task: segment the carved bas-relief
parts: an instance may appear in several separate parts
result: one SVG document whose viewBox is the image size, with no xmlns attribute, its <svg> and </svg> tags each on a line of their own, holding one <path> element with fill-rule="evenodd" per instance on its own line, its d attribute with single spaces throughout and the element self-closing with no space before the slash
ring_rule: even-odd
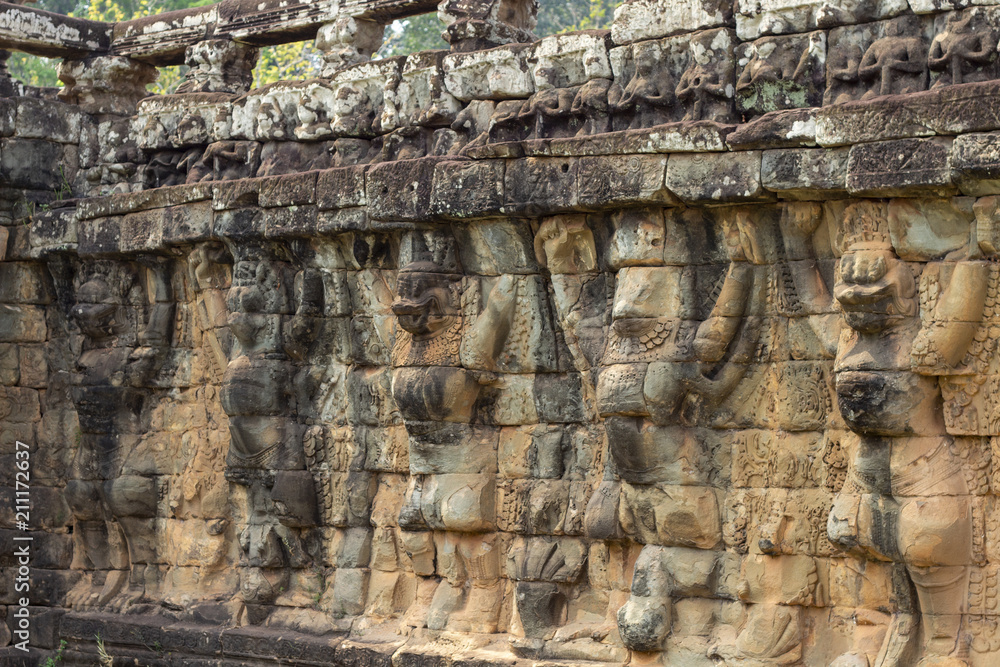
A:
<svg viewBox="0 0 1000 667">
<path fill-rule="evenodd" d="M 386 27 L 436 9 L 430 0 L 263 1 L 207 4 L 111 25 L 6 4 L 0 8 L 0 62 L 8 50 L 61 58 L 62 91 L 6 81 L 0 69 L 0 328 L 0 496 L 15 488 L 30 457 L 30 505 L 0 501 L 0 542 L 31 534 L 32 657 L 77 667 L 101 662 L 97 636 L 117 664 L 508 665 L 657 665 L 675 667 L 989 667 L 1000 663 L 1000 254 L 1000 0 L 627 0 L 601 20 L 610 28 L 534 36 L 535 0 L 445 0 L 437 6 L 447 49 L 379 58 Z M 315 38 L 312 77 L 251 86 L 259 49 Z M 17 589 L 0 586 L 0 664 L 16 655 Z M 157 69 L 188 64 L 177 93 L 147 91 Z M 17 581 L 19 561 L 0 554 L 0 580 Z"/>
<path fill-rule="evenodd" d="M 418 576 L 416 600 L 402 620 L 407 627 L 487 633 L 497 631 L 501 596 L 499 552 L 496 541 L 496 444 L 499 428 L 479 422 L 477 402 L 483 387 L 495 380 L 496 360 L 510 328 L 516 290 L 513 276 L 503 276 L 491 290 L 484 311 L 473 319 L 463 308 L 463 277 L 454 271 L 454 246 L 433 244 L 425 259 L 417 259 L 401 268 L 397 278 L 397 298 L 391 307 L 402 330 L 393 353 L 392 396 L 400 411 L 409 436 L 410 483 L 399 517 L 400 538 Z M 434 251 L 450 255 L 452 267 L 434 261 Z"/>
<path fill-rule="evenodd" d="M 302 532 L 316 525 L 318 519 L 313 478 L 305 468 L 301 426 L 296 417 L 296 366 L 291 356 L 308 349 L 313 331 L 307 323 L 323 293 L 317 291 L 309 274 L 297 277 L 292 266 L 265 246 L 251 245 L 235 249 L 232 284 L 226 297 L 229 329 L 234 342 L 222 384 L 221 403 L 229 419 L 231 441 L 226 463 L 226 477 L 244 489 L 245 526 L 240 526 L 239 542 L 241 548 L 240 587 L 245 602 L 256 604 L 269 603 L 289 587 L 289 568 L 302 567 L 309 559 L 302 544 Z"/>
<path fill-rule="evenodd" d="M 699 232 L 688 231 L 679 217 L 656 209 L 638 209 L 615 214 L 606 261 L 619 271 L 609 313 L 604 310 L 593 234 L 579 217 L 548 218 L 536 237 L 536 251 L 551 271 L 557 309 L 575 364 L 583 370 L 599 363 L 600 371 L 596 389 L 599 410 L 604 417 L 609 453 L 603 480 L 591 496 L 584 520 L 586 536 L 604 542 L 611 557 L 633 541 L 641 545 L 631 578 L 631 595 L 611 596 L 608 616 L 613 626 L 596 622 L 585 632 L 567 625 L 544 649 L 546 655 L 570 657 L 558 643 L 589 635 L 599 641 L 616 630 L 625 646 L 634 651 L 657 654 L 665 650 L 672 660 L 696 660 L 712 651 L 710 637 L 723 637 L 729 624 L 724 600 L 733 562 L 722 549 L 722 505 L 714 485 L 720 472 L 713 461 L 711 427 L 719 409 L 745 378 L 752 381 L 737 400 L 753 402 L 754 388 L 769 371 L 758 351 L 769 339 L 767 314 L 779 298 L 770 292 L 781 249 L 770 217 L 756 219 L 745 210 L 727 210 L 714 234 L 729 239 L 729 255 L 720 255 Z M 687 637 L 675 648 L 667 648 L 672 628 L 676 625 L 674 605 L 700 599 L 706 604 L 702 645 Z M 765 632 L 753 628 L 776 622 L 764 609 L 744 629 L 744 633 Z M 514 645 L 523 653 L 532 645 L 524 642 Z M 688 263 L 712 262 L 696 270 Z M 577 295 L 590 294 L 584 308 Z M 610 328 L 605 337 L 604 318 L 610 316 Z"/>
<path fill-rule="evenodd" d="M 174 326 L 170 271 L 166 260 L 151 259 L 147 269 L 125 263 L 103 263 L 78 273 L 75 302 L 69 313 L 81 332 L 72 396 L 80 420 L 79 447 L 65 494 L 74 518 L 74 567 L 86 572 L 67 597 L 67 604 L 75 609 L 106 608 L 121 610 L 148 593 L 155 598 L 157 588 L 154 525 L 159 495 L 155 476 L 123 474 L 130 455 L 138 448 L 151 407 L 155 377 L 169 349 Z M 148 302 L 145 281 L 149 282 L 153 300 Z"/>
<path fill-rule="evenodd" d="M 831 539 L 850 551 L 868 558 L 902 562 L 917 593 L 914 609 L 896 612 L 875 665 L 968 665 L 973 631 L 970 612 L 970 584 L 983 559 L 976 525 L 978 484 L 968 462 L 968 448 L 979 447 L 979 440 L 952 436 L 945 424 L 939 378 L 962 373 L 959 368 L 978 332 L 991 276 L 990 264 L 953 253 L 946 261 L 924 264 L 922 275 L 916 275 L 913 266 L 901 260 L 890 236 L 886 204 L 878 201 L 851 204 L 844 214 L 842 252 L 834 295 L 842 310 L 845 324 L 836 358 L 836 385 L 841 414 L 861 439 L 849 466 L 847 480 L 830 513 L 828 528 Z M 942 285 L 941 274 L 951 274 L 949 283 Z"/>
</svg>

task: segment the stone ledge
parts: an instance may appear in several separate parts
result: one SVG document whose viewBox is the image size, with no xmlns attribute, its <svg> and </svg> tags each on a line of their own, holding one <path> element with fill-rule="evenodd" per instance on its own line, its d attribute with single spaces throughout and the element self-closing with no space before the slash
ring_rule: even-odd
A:
<svg viewBox="0 0 1000 667">
<path fill-rule="evenodd" d="M 836 146 L 894 139 L 979 132 L 1000 129 L 1000 80 L 949 86 L 940 89 L 902 95 L 893 95 L 819 108 L 816 118 L 816 142 L 822 146 Z"/>
<path fill-rule="evenodd" d="M 132 663 L 152 667 L 171 665 L 211 665 L 217 667 L 254 666 L 275 664 L 324 666 L 334 664 L 344 667 L 388 667 L 401 664 L 423 667 L 467 665 L 503 665 L 507 667 L 528 667 L 538 663 L 534 660 L 515 657 L 507 648 L 507 635 L 480 635 L 464 639 L 465 650 L 448 643 L 449 633 L 422 631 L 409 639 L 398 638 L 393 640 L 374 633 L 370 638 L 347 638 L 341 633 L 317 636 L 289 630 L 255 626 L 228 628 L 184 622 L 157 615 L 118 615 L 96 612 L 68 612 L 59 619 L 58 636 L 68 642 L 62 661 L 69 667 L 95 664 L 97 660 L 96 636 L 100 636 L 108 653 L 123 664 Z M 0 660 L 5 658 L 7 649 L 0 649 Z M 594 666 L 607 663 L 586 661 Z"/>
</svg>

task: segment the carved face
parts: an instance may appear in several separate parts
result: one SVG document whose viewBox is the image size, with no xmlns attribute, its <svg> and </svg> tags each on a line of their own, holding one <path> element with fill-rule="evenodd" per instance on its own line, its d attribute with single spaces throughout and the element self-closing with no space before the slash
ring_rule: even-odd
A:
<svg viewBox="0 0 1000 667">
<path fill-rule="evenodd" d="M 277 312 L 277 294 L 281 286 L 279 278 L 267 263 L 255 261 L 240 261 L 235 264 L 233 279 L 233 284 L 227 296 L 227 305 L 231 312 L 249 313 L 260 312 Z"/>
<path fill-rule="evenodd" d="M 112 297 L 111 291 L 107 283 L 100 279 L 94 279 L 82 285 L 79 289 L 77 295 L 77 304 L 71 309 L 71 315 L 77 322 L 84 334 L 90 338 L 99 341 L 115 335 L 120 332 L 122 324 L 117 318 L 119 307 Z"/>
<path fill-rule="evenodd" d="M 914 278 L 908 267 L 888 248 L 860 248 L 849 250 L 842 258 L 840 264 L 840 277 L 833 293 L 843 310 L 846 323 L 856 330 L 866 333 L 876 333 L 894 325 L 900 319 L 914 315 L 916 311 Z"/>
<path fill-rule="evenodd" d="M 399 296 L 392 305 L 392 311 L 397 317 L 401 327 L 418 339 L 433 337 L 451 325 L 454 321 L 457 313 L 448 278 L 442 274 L 402 270 L 398 277 L 397 287 Z"/>
<path fill-rule="evenodd" d="M 582 221 L 568 219 L 552 218 L 543 223 L 535 240 L 536 257 L 547 266 L 553 274 L 568 273 L 575 273 L 594 270 L 596 266 L 596 252 L 592 233 Z"/>
</svg>

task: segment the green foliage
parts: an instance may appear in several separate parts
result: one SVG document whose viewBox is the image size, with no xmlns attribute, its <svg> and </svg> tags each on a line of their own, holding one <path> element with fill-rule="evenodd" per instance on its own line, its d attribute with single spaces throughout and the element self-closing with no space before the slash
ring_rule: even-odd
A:
<svg viewBox="0 0 1000 667">
<path fill-rule="evenodd" d="M 66 640 L 61 640 L 60 645 L 54 656 L 51 656 L 42 663 L 40 667 L 57 667 L 57 663 L 62 662 L 63 652 L 67 645 Z"/>
<path fill-rule="evenodd" d="M 30 86 L 41 87 L 51 87 L 59 85 L 56 72 L 57 61 L 15 51 L 7 61 L 7 66 L 11 76 Z"/>
<path fill-rule="evenodd" d="M 578 30 L 599 29 L 609 28 L 613 18 L 614 8 L 620 4 L 620 0 L 539 0 L 538 22 L 534 32 L 539 37 Z M 382 57 L 398 56 L 433 49 L 447 49 L 448 45 L 441 36 L 443 28 L 435 13 L 430 13 L 395 22 L 386 28 L 385 42 L 377 54 Z"/>
<path fill-rule="evenodd" d="M 261 49 L 261 54 L 254 72 L 254 84 L 258 87 L 282 80 L 304 79 L 318 76 L 322 63 L 321 55 L 315 48 L 312 40 L 279 45 Z"/>
<path fill-rule="evenodd" d="M 621 4 L 620 0 L 539 0 L 538 21 L 535 32 L 540 37 L 579 30 L 600 29 L 608 29 L 613 19 L 614 8 Z"/>
<path fill-rule="evenodd" d="M 95 635 L 98 654 L 99 663 L 101 667 L 113 667 L 114 660 L 112 656 L 109 655 L 105 647 L 104 642 L 100 635 L 100 634 Z"/>
<path fill-rule="evenodd" d="M 396 21 L 387 26 L 383 44 L 376 57 L 389 57 L 409 54 L 427 50 L 448 49 L 449 45 L 442 37 L 443 26 L 437 17 L 436 13 L 429 13 L 400 21 Z"/>
</svg>

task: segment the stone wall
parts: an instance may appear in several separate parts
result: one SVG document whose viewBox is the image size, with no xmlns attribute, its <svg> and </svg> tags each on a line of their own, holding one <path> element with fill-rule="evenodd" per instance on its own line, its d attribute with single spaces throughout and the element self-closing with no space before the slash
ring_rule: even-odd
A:
<svg viewBox="0 0 1000 667">
<path fill-rule="evenodd" d="M 3 658 L 19 665 L 18 539 L 31 535 L 31 654 L 83 666 L 110 655 L 114 665 L 548 665 L 585 663 L 986 667 L 1000 659 L 998 492 L 1000 213 L 1000 6 L 989 3 L 634 0 L 619 7 L 612 29 L 531 39 L 534 5 L 450 0 L 441 7 L 452 49 L 369 62 L 381 24 L 422 4 L 390 3 L 321 21 L 318 6 L 296 4 L 273 30 L 259 28 L 269 4 L 243 16 L 226 3 L 158 21 L 93 26 L 97 46 L 0 32 L 0 46 L 64 54 L 61 92 L 25 89 L 0 100 L 0 605 Z M 326 55 L 319 78 L 249 89 L 258 45 L 307 32 Z M 192 69 L 179 94 L 146 97 L 143 87 L 181 52 Z M 30 471 L 30 516 L 17 516 L 17 473 Z M 5 5 L 0 16 L 40 14 Z"/>
</svg>

